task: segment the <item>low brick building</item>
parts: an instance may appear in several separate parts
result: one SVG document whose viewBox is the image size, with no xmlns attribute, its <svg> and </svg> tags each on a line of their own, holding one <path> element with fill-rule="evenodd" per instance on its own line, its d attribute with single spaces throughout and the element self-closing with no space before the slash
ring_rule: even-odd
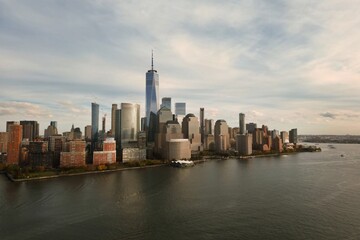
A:
<svg viewBox="0 0 360 240">
<path fill-rule="evenodd" d="M 110 138 L 103 142 L 103 150 L 101 151 L 94 151 L 93 154 L 93 165 L 97 166 L 98 165 L 108 164 L 112 164 L 116 162 L 116 143 L 114 139 L 112 138 Z"/>
<path fill-rule="evenodd" d="M 65 152 L 61 152 L 60 157 L 60 167 L 77 167 L 84 166 L 86 165 L 85 160 L 86 155 L 85 151 L 85 147 L 86 145 L 85 141 L 70 141 L 65 144 Z"/>
</svg>

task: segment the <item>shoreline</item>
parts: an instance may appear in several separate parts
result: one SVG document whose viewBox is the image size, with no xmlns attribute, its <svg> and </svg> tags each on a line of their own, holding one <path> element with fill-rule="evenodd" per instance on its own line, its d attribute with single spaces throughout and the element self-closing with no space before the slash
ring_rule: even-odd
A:
<svg viewBox="0 0 360 240">
<path fill-rule="evenodd" d="M 132 170 L 150 168 L 159 167 L 169 165 L 164 163 L 165 164 L 150 165 L 146 166 L 134 167 L 130 167 L 114 169 L 109 170 L 95 171 L 89 171 L 77 173 L 61 174 L 37 177 L 27 178 L 14 179 L 12 175 L 5 171 L 1 172 L 0 171 L 0 175 L 2 173 L 12 182 L 24 182 L 29 181 L 44 180 L 58 178 L 65 177 L 78 176 L 83 175 L 98 174 L 116 172 L 121 171 Z"/>
<path fill-rule="evenodd" d="M 134 170 L 150 168 L 166 166 L 170 165 L 167 163 L 163 163 L 161 164 L 151 165 L 135 167 L 127 167 L 107 170 L 97 171 L 88 171 L 76 173 L 66 173 L 60 174 L 62 173 L 46 176 L 15 179 L 11 174 L 5 171 L 0 171 L 0 174 L 4 174 L 11 182 L 22 182 L 31 181 L 44 180 L 65 177 L 78 176 L 82 175 L 99 174 L 115 172 L 122 171 L 130 170 Z M 206 156 L 202 159 L 196 160 L 192 160 L 195 165 L 206 162 L 210 160 L 226 160 L 230 159 L 241 160 L 246 160 L 254 158 L 273 157 L 279 157 L 285 155 L 301 153 L 306 151 L 296 151 L 294 152 L 273 153 L 265 154 L 254 155 L 244 156 L 230 156 L 225 158 L 222 156 Z"/>
</svg>

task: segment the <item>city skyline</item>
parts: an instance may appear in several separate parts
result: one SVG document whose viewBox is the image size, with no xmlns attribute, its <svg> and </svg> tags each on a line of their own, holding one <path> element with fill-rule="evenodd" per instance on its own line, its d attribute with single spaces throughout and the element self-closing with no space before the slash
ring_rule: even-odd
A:
<svg viewBox="0 0 360 240">
<path fill-rule="evenodd" d="M 238 126 L 238 112 L 246 114 L 246 121 L 270 126 L 275 129 L 286 130 L 298 127 L 298 134 L 360 134 L 359 94 L 359 69 L 360 55 L 356 44 L 360 38 L 356 31 L 360 18 L 357 13 L 358 5 L 355 1 L 318 3 L 299 1 L 264 1 L 236 3 L 219 1 L 168 3 L 164 1 L 125 3 L 118 3 L 114 1 L 85 1 L 56 3 L 31 1 L 32 3 L 0 2 L 1 15 L 0 34 L 0 81 L 2 92 L 0 99 L 0 131 L 5 131 L 6 121 L 36 120 L 40 123 L 40 135 L 51 121 L 58 121 L 59 132 L 68 131 L 73 123 L 82 129 L 91 123 L 91 101 L 100 104 L 100 116 L 111 115 L 111 104 L 129 103 L 140 104 L 141 116 L 145 116 L 145 88 L 144 73 L 149 67 L 150 49 L 155 48 L 157 69 L 161 74 L 160 92 L 159 99 L 170 96 L 174 102 L 186 102 L 187 113 L 192 113 L 199 117 L 200 108 L 205 107 L 205 119 L 225 119 L 230 127 Z M 107 118 L 106 126 L 110 126 L 111 118 Z M 162 15 L 156 14 L 160 8 Z"/>
</svg>

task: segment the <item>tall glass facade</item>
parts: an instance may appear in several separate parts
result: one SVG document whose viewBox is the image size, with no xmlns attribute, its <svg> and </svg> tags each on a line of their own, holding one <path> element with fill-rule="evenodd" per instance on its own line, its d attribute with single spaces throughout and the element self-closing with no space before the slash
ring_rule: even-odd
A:
<svg viewBox="0 0 360 240">
<path fill-rule="evenodd" d="M 137 137 L 138 133 L 140 130 L 140 105 L 138 104 L 125 103 L 121 103 L 121 124 L 120 122 L 121 128 L 121 140 L 122 144 L 127 143 L 133 141 L 137 141 Z"/>
<path fill-rule="evenodd" d="M 245 134 L 245 115 L 244 113 L 240 113 L 239 116 L 239 124 L 240 134 Z"/>
<path fill-rule="evenodd" d="M 97 142 L 98 140 L 99 122 L 99 104 L 95 103 L 91 103 L 92 107 L 91 118 L 91 123 L 92 129 L 91 136 L 92 142 Z"/>
<path fill-rule="evenodd" d="M 155 115 L 159 109 L 159 76 L 156 70 L 150 69 L 146 74 L 146 116 L 147 126 L 149 126 L 150 117 L 150 113 L 153 112 Z"/>
<path fill-rule="evenodd" d="M 175 114 L 178 115 L 186 115 L 186 103 L 175 103 Z"/>
</svg>

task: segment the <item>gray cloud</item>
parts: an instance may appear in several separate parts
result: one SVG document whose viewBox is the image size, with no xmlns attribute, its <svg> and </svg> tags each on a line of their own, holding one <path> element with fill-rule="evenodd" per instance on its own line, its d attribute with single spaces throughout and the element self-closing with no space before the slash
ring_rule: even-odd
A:
<svg viewBox="0 0 360 240">
<path fill-rule="evenodd" d="M 328 112 L 324 112 L 326 113 L 320 113 L 320 117 L 321 116 L 325 118 L 328 118 L 335 119 L 337 115 L 337 114 L 332 113 Z"/>
</svg>

